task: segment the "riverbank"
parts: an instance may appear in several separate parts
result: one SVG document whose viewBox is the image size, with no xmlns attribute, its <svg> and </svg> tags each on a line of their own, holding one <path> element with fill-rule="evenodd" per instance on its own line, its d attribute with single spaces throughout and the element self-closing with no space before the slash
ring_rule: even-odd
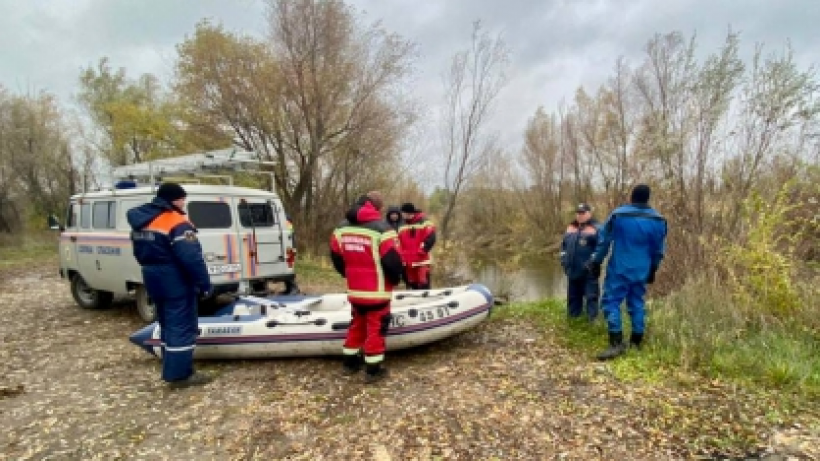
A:
<svg viewBox="0 0 820 461">
<path fill-rule="evenodd" d="M 0 438 L 0 459 L 489 459 L 690 459 L 699 455 L 716 458 L 764 455 L 777 460 L 792 455 L 804 460 L 819 456 L 817 405 L 803 397 L 787 398 L 786 388 L 761 388 L 693 372 L 672 374 L 651 367 L 652 342 L 646 355 L 632 354 L 612 363 L 600 364 L 589 357 L 604 343 L 600 331 L 564 322 L 561 302 L 516 303 L 495 308 L 492 318 L 474 330 L 444 342 L 388 356 L 391 378 L 375 386 L 365 386 L 356 378 L 342 378 L 337 358 L 201 362 L 198 366 L 218 379 L 204 388 L 169 393 L 159 381 L 159 360 L 128 343 L 127 336 L 142 325 L 131 301 L 124 300 L 103 311 L 86 311 L 75 306 L 51 256 L 7 265 L 0 278 L 0 311 L 7 321 L 0 325 L 0 416 L 5 422 Z M 307 292 L 335 291 L 343 282 L 324 261 L 298 260 L 300 286 Z"/>
</svg>

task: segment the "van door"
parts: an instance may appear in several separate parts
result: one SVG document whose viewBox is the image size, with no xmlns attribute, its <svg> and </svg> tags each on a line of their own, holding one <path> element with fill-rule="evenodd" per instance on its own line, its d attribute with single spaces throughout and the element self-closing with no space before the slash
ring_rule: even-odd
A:
<svg viewBox="0 0 820 461">
<path fill-rule="evenodd" d="M 112 198 L 97 200 L 92 204 L 92 227 L 94 231 L 95 262 L 97 270 L 95 288 L 118 294 L 126 293 L 126 285 L 123 279 L 123 266 L 122 262 L 125 258 L 132 257 L 129 235 L 116 231 L 117 211 L 117 201 Z"/>
<path fill-rule="evenodd" d="M 198 230 L 198 237 L 202 246 L 204 257 L 213 285 L 237 284 L 241 279 L 243 270 L 243 260 L 241 256 L 242 247 L 236 233 L 236 226 L 232 215 L 233 200 L 228 197 L 213 197 L 193 196 L 189 194 L 187 204 L 187 212 L 191 221 Z"/>
<path fill-rule="evenodd" d="M 76 254 L 78 262 L 78 271 L 85 281 L 88 287 L 95 289 L 99 289 L 101 267 L 95 252 L 96 237 L 92 227 L 93 210 L 92 209 L 93 202 L 88 200 L 81 200 L 79 205 L 80 211 L 79 227 L 76 237 Z"/>
<path fill-rule="evenodd" d="M 238 200 L 237 209 L 239 220 L 239 231 L 247 249 L 245 253 L 246 260 L 245 277 L 252 279 L 269 278 L 282 275 L 289 272 L 285 259 L 285 241 L 286 235 L 283 222 L 278 218 L 280 214 L 274 201 L 261 197 L 243 198 Z"/>
<path fill-rule="evenodd" d="M 78 203 L 70 202 L 65 219 L 65 230 L 60 237 L 60 263 L 61 273 L 65 279 L 69 277 L 68 272 L 74 270 L 79 270 L 77 257 L 78 223 L 79 207 Z"/>
</svg>

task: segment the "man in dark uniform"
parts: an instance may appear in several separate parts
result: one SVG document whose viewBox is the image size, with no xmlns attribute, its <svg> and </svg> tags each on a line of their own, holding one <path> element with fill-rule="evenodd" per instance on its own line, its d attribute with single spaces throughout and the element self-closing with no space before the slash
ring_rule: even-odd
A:
<svg viewBox="0 0 820 461">
<path fill-rule="evenodd" d="M 614 246 L 607 266 L 602 303 L 608 326 L 610 347 L 598 355 L 598 360 L 610 360 L 624 353 L 626 349 L 623 339 L 621 315 L 621 303 L 625 300 L 632 325 L 630 339 L 630 345 L 639 349 L 644 338 L 645 324 L 645 311 L 644 296 L 646 292 L 646 285 L 654 282 L 655 275 L 665 254 L 667 223 L 664 217 L 648 205 L 651 191 L 649 186 L 641 184 L 634 187 L 631 193 L 631 203 L 616 208 L 611 214 L 602 228 L 598 245 L 587 266 L 591 273 L 597 277 L 600 273 L 601 264 L 610 250 L 610 246 Z"/>
<path fill-rule="evenodd" d="M 212 379 L 193 370 L 193 355 L 198 333 L 197 296 L 207 296 L 213 290 L 196 230 L 183 211 L 187 194 L 181 186 L 175 183 L 164 183 L 158 188 L 157 195 L 152 202 L 127 211 L 127 219 L 132 228 L 131 236 L 134 256 L 142 267 L 143 280 L 149 296 L 155 304 L 157 317 L 161 330 L 162 352 L 162 378 L 173 388 L 178 388 L 206 384 Z"/>
<path fill-rule="evenodd" d="M 567 299 L 568 317 L 573 318 L 582 317 L 584 306 L 586 300 L 586 312 L 589 320 L 593 321 L 598 317 L 599 277 L 590 273 L 586 266 L 597 245 L 599 230 L 599 225 L 592 215 L 592 209 L 587 203 L 582 203 L 577 206 L 574 221 L 568 225 L 562 241 L 561 252 L 561 264 L 567 277 Z"/>
<path fill-rule="evenodd" d="M 381 217 L 383 201 L 380 193 L 373 191 L 359 198 L 347 213 L 346 218 L 333 232 L 330 243 L 332 261 L 336 270 L 346 279 L 348 299 L 351 305 L 352 317 L 343 348 L 344 361 L 343 365 L 346 373 L 353 374 L 359 371 L 362 365 L 362 351 L 365 367 L 365 382 L 372 383 L 384 377 L 387 371 L 383 366 L 385 347 L 385 340 L 391 320 L 390 311 L 393 287 L 400 282 L 402 270 L 402 260 L 397 250 L 398 244 L 396 233 Z"/>
</svg>

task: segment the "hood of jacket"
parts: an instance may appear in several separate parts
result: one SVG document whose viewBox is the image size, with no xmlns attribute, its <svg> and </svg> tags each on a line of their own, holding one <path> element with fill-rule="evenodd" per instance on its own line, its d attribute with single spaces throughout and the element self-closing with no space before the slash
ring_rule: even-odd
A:
<svg viewBox="0 0 820 461">
<path fill-rule="evenodd" d="M 152 202 L 130 209 L 127 213 L 127 221 L 133 230 L 140 230 L 144 228 L 158 216 L 164 212 L 173 210 L 184 214 L 184 212 L 175 207 L 165 200 L 155 196 Z"/>
<path fill-rule="evenodd" d="M 402 219 L 402 217 L 399 206 L 391 206 L 387 208 L 386 217 L 387 221 L 392 222 L 400 222 Z M 396 219 L 390 219 L 394 217 Z"/>
<path fill-rule="evenodd" d="M 407 225 L 408 224 L 416 224 L 421 222 L 425 220 L 425 214 L 421 212 L 417 212 L 419 213 L 414 214 L 411 218 L 406 220 Z"/>
<path fill-rule="evenodd" d="M 369 222 L 382 220 L 381 215 L 369 199 L 362 197 L 346 212 L 346 218 L 350 224 L 363 224 Z"/>
</svg>

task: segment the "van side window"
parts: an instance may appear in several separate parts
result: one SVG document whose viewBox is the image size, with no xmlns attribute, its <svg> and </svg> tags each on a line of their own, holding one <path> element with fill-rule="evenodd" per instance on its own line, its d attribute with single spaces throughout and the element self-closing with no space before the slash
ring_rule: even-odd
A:
<svg viewBox="0 0 820 461">
<path fill-rule="evenodd" d="M 187 204 L 187 212 L 192 223 L 199 229 L 221 229 L 230 228 L 232 225 L 231 211 L 229 205 L 223 202 L 214 202 L 194 201 Z"/>
<path fill-rule="evenodd" d="M 80 211 L 80 228 L 87 229 L 91 228 L 92 215 L 91 212 L 91 203 L 82 203 Z"/>
<path fill-rule="evenodd" d="M 115 227 L 115 217 L 116 203 L 112 201 L 98 201 L 93 204 L 93 220 L 92 224 L 95 229 L 110 229 Z"/>
<path fill-rule="evenodd" d="M 252 203 L 248 204 L 242 204 L 238 205 L 238 213 L 241 225 L 246 228 L 255 227 L 272 227 L 276 222 L 274 213 L 272 207 L 267 203 Z"/>
<path fill-rule="evenodd" d="M 119 202 L 119 210 L 118 212 L 120 221 L 118 224 L 118 228 L 124 230 L 130 230 L 131 228 L 127 220 L 127 212 L 131 209 L 142 205 L 148 202 L 143 199 L 124 199 Z"/>
</svg>

